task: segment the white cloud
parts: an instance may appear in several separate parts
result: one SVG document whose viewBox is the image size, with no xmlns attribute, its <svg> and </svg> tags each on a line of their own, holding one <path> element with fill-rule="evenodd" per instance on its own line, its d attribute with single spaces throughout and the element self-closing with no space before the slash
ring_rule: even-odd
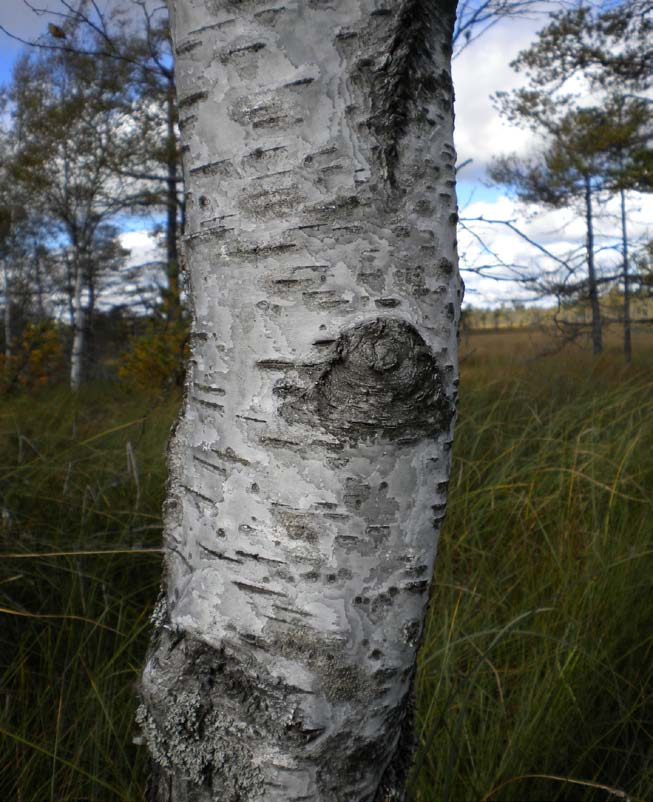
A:
<svg viewBox="0 0 653 802">
<path fill-rule="evenodd" d="M 145 229 L 132 231 L 122 233 L 119 238 L 121 246 L 130 252 L 126 267 L 130 268 L 150 262 L 161 260 L 163 256 L 162 249 L 157 237 L 152 231 Z"/>
<path fill-rule="evenodd" d="M 512 70 L 509 65 L 519 52 L 531 43 L 537 30 L 543 26 L 543 18 L 520 20 L 506 20 L 491 29 L 464 51 L 453 63 L 453 75 L 456 94 L 456 126 L 455 139 L 460 163 L 472 158 L 472 164 L 464 173 L 466 179 L 482 177 L 489 161 L 496 156 L 512 151 L 524 153 L 533 137 L 529 133 L 507 123 L 500 118 L 491 101 L 491 95 L 498 91 L 507 91 L 520 85 L 524 79 Z"/>
<path fill-rule="evenodd" d="M 513 268 L 523 275 L 559 274 L 560 265 L 552 257 L 544 254 L 534 243 L 541 245 L 555 257 L 576 263 L 582 276 L 584 269 L 584 248 L 586 229 L 582 211 L 540 209 L 527 213 L 521 204 L 506 196 L 502 196 L 493 201 L 481 201 L 468 205 L 462 216 L 463 225 L 459 237 L 459 247 L 467 290 L 466 302 L 477 306 L 533 298 L 533 291 L 519 282 L 492 279 L 469 272 L 483 268 L 483 272 L 505 279 L 511 277 Z M 621 237 L 618 197 L 596 206 L 594 223 L 596 260 L 599 273 L 611 274 L 621 263 L 620 243 Z M 653 235 L 653 196 L 631 193 L 628 198 L 628 231 L 632 253 Z M 506 226 L 492 221 L 511 221 L 532 243 L 521 237 Z"/>
<path fill-rule="evenodd" d="M 566 258 L 573 252 L 582 265 L 584 243 L 586 231 L 581 208 L 554 211 L 523 206 L 498 187 L 490 191 L 484 187 L 487 166 L 494 157 L 512 152 L 526 154 L 536 142 L 534 135 L 503 120 L 492 104 L 491 95 L 499 91 L 508 91 L 523 84 L 525 76 L 515 73 L 509 65 L 521 49 L 526 49 L 546 22 L 544 15 L 530 20 L 504 20 L 471 45 L 454 63 L 454 83 L 456 90 L 456 141 L 459 163 L 472 159 L 472 163 L 459 175 L 465 182 L 459 197 L 462 206 L 461 219 L 510 220 L 528 237 L 560 258 Z M 471 231 L 460 228 L 459 241 L 462 267 L 474 270 L 483 265 L 516 265 L 531 273 L 555 270 L 556 262 L 505 226 L 476 221 L 467 223 Z M 597 205 L 595 227 L 598 269 L 609 270 L 619 263 L 620 256 L 615 247 L 621 237 L 618 198 L 602 206 Z M 495 304 L 529 296 L 529 292 L 517 282 L 504 281 L 498 282 L 466 272 L 467 302 L 476 305 Z M 629 233 L 633 248 L 653 235 L 653 196 L 631 194 L 628 200 Z M 586 85 L 576 82 L 570 89 L 578 93 L 582 103 L 591 101 Z M 508 277 L 511 270 L 493 267 L 489 272 Z"/>
</svg>

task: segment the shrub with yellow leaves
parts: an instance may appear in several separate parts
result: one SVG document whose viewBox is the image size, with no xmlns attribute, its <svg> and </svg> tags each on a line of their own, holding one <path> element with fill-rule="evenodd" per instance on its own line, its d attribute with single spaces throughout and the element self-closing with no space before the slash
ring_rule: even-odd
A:
<svg viewBox="0 0 653 802">
<path fill-rule="evenodd" d="M 37 323 L 31 322 L 27 323 L 21 335 L 14 340 L 10 358 L 4 354 L 0 355 L 0 392 L 8 392 L 19 388 L 29 389 L 57 382 L 63 378 L 65 365 L 64 345 L 59 329 L 54 321 L 45 320 Z"/>
<path fill-rule="evenodd" d="M 121 379 L 142 389 L 159 389 L 165 386 L 182 385 L 187 354 L 188 328 L 184 320 L 151 323 L 147 332 L 131 338 L 127 350 L 121 357 L 117 373 Z"/>
</svg>

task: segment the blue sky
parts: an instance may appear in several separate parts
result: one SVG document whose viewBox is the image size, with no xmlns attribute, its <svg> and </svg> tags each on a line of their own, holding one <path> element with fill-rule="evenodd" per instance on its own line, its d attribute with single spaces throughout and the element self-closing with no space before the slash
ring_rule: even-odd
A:
<svg viewBox="0 0 653 802">
<path fill-rule="evenodd" d="M 22 0 L 0 0 L 0 25 L 15 35 L 30 41 L 45 29 L 47 22 L 46 18 L 37 16 Z M 4 34 L 0 32 L 0 81 L 4 83 L 10 78 L 13 62 L 20 51 L 21 45 Z M 59 0 L 39 0 L 34 4 L 40 8 L 56 8 Z"/>
<path fill-rule="evenodd" d="M 10 79 L 12 66 L 16 57 L 16 53 L 17 49 L 14 44 L 7 39 L 7 37 L 3 37 L 2 44 L 0 50 L 0 83 L 4 84 Z"/>
</svg>

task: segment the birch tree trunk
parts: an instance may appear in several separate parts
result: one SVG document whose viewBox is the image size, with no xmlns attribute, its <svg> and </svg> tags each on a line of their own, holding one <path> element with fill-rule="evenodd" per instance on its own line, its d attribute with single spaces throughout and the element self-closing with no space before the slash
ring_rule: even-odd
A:
<svg viewBox="0 0 653 802">
<path fill-rule="evenodd" d="M 83 297 L 83 271 L 79 258 L 76 254 L 75 261 L 75 277 L 73 301 L 73 317 L 72 321 L 73 337 L 71 350 L 70 373 L 70 389 L 76 392 L 81 386 L 85 341 L 85 327 Z"/>
<path fill-rule="evenodd" d="M 171 0 L 187 196 L 187 227 L 184 243 L 194 314 L 191 361 L 184 406 L 169 446 L 170 477 L 165 522 L 165 580 L 154 618 L 156 631 L 143 675 L 138 718 L 156 766 L 151 799 L 179 802 L 378 802 L 403 798 L 404 775 L 411 761 L 413 675 L 447 491 L 457 379 L 456 334 L 462 290 L 456 259 L 456 215 L 450 46 L 455 5 L 427 0 L 287 0 Z"/>
<path fill-rule="evenodd" d="M 4 298 L 3 317 L 4 339 L 5 372 L 8 378 L 11 371 L 12 345 L 12 331 L 11 308 L 12 300 L 11 291 L 11 287 L 7 265 L 7 260 L 4 258 L 0 260 L 2 265 L 3 279 L 3 290 Z"/>
<path fill-rule="evenodd" d="M 630 304 L 629 250 L 628 231 L 627 223 L 625 190 L 621 188 L 620 193 L 621 226 L 622 236 L 622 256 L 624 289 L 623 308 L 624 332 L 624 355 L 626 363 L 632 362 L 632 334 Z"/>
<path fill-rule="evenodd" d="M 179 205 L 178 194 L 178 164 L 177 137 L 175 127 L 176 108 L 175 103 L 175 86 L 172 77 L 167 81 L 166 114 L 167 128 L 166 151 L 166 248 L 168 285 L 165 301 L 167 321 L 178 320 L 181 316 L 181 304 L 180 295 L 178 241 Z"/>
</svg>

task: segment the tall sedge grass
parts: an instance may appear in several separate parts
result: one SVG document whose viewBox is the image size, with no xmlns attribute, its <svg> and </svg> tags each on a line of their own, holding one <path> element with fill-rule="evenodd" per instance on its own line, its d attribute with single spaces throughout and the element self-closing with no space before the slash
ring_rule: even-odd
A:
<svg viewBox="0 0 653 802">
<path fill-rule="evenodd" d="M 37 802 L 142 800 L 146 766 L 144 751 L 133 744 L 134 686 L 147 642 L 149 611 L 156 596 L 160 572 L 160 512 L 165 480 L 164 452 L 167 433 L 179 399 L 160 400 L 132 395 L 111 386 L 86 389 L 76 401 L 66 391 L 48 392 L 8 404 L 0 418 L 0 484 L 3 508 L 2 551 L 6 556 L 0 559 L 0 756 L 0 799 Z"/>
<path fill-rule="evenodd" d="M 418 802 L 653 799 L 653 501 L 653 370 L 640 367 L 625 371 L 610 357 L 592 366 L 585 358 L 574 363 L 566 356 L 519 365 L 507 357 L 492 359 L 487 352 L 465 360 L 447 523 L 441 538 L 433 595 L 420 658 L 417 721 L 418 751 L 410 792 Z M 160 571 L 160 509 L 165 482 L 164 445 L 179 398 L 158 399 L 105 386 L 86 389 L 76 402 L 63 390 L 12 399 L 0 414 L 1 551 L 0 568 L 0 799 L 21 802 L 141 802 L 147 771 L 144 748 L 133 743 L 134 688 L 147 644 L 149 611 L 156 597 Z"/>
<path fill-rule="evenodd" d="M 441 541 L 430 613 L 423 643 L 418 680 L 418 767 L 413 784 L 418 800 L 603 800 L 614 797 L 653 800 L 653 371 L 622 371 L 610 357 L 592 367 L 581 355 L 574 362 L 564 357 L 525 366 L 470 365 L 463 393 L 450 492 L 449 518 Z"/>
</svg>

